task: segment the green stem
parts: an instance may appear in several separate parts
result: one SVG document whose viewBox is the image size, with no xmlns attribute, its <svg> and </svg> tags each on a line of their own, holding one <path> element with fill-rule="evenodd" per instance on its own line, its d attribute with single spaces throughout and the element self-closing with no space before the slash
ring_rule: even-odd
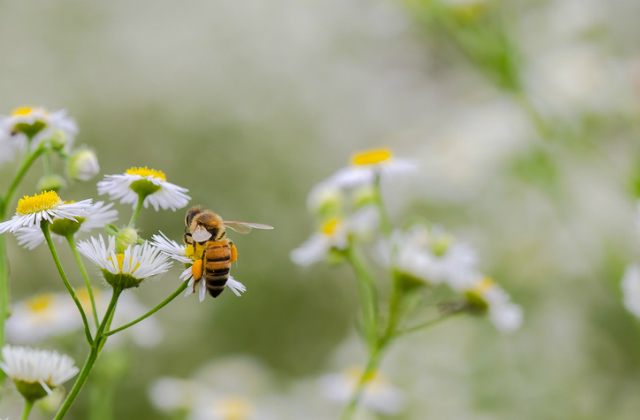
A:
<svg viewBox="0 0 640 420">
<path fill-rule="evenodd" d="M 8 275 L 9 273 L 8 260 L 5 239 L 5 235 L 0 235 L 0 349 L 5 343 L 5 322 L 9 315 L 9 294 Z M 4 378 L 4 374 L 3 371 L 0 375 L 0 379 Z"/>
<path fill-rule="evenodd" d="M 35 401 L 30 399 L 25 399 L 25 405 L 22 413 L 21 420 L 27 420 Z"/>
<path fill-rule="evenodd" d="M 7 193 L 3 202 L 3 206 L 1 210 L 0 216 L 0 220 L 4 220 L 5 215 L 7 209 L 11 202 L 12 197 L 23 178 L 28 170 L 35 161 L 46 149 L 42 145 L 30 155 L 29 155 L 16 175 Z"/>
<path fill-rule="evenodd" d="M 118 299 L 122 291 L 114 287 L 112 297 L 102 322 L 96 333 L 96 338 L 91 347 L 90 352 L 84 365 L 73 387 L 53 420 L 61 420 L 65 415 L 71 406 L 87 380 L 98 358 L 99 354 L 107 339 L 103 334 L 115 311 Z"/>
<path fill-rule="evenodd" d="M 146 196 L 142 194 L 139 194 L 137 205 L 131 217 L 128 227 L 133 228 L 141 211 Z"/>
<path fill-rule="evenodd" d="M 363 314 L 364 329 L 367 342 L 370 352 L 373 352 L 377 345 L 378 333 L 378 312 L 377 293 L 373 279 L 367 268 L 360 257 L 352 244 L 346 251 L 346 256 L 355 271 L 360 295 Z"/>
<path fill-rule="evenodd" d="M 145 314 L 133 321 L 125 325 L 113 330 L 106 332 L 103 336 L 109 336 L 116 333 L 128 328 L 138 323 L 152 315 L 172 301 L 184 291 L 188 285 L 188 282 L 183 282 L 177 290 L 171 295 L 151 310 Z"/>
<path fill-rule="evenodd" d="M 51 166 L 50 155 L 51 154 L 47 153 L 43 156 L 44 171 L 45 175 L 47 175 L 48 176 L 52 174 L 52 170 Z"/>
<path fill-rule="evenodd" d="M 381 219 L 381 229 L 384 235 L 388 238 L 391 236 L 392 230 L 392 225 L 390 219 L 383 202 L 381 194 L 380 181 L 380 176 L 381 175 L 377 174 L 375 179 L 374 188 L 374 196 L 375 202 L 379 210 Z"/>
<path fill-rule="evenodd" d="M 94 296 L 91 284 L 85 267 L 83 263 L 80 255 L 76 248 L 75 238 L 73 234 L 68 234 L 67 239 L 80 270 L 83 276 L 91 302 L 94 321 L 96 328 L 100 327 L 99 326 L 99 320 Z"/>
<path fill-rule="evenodd" d="M 465 312 L 464 310 L 457 310 L 444 314 L 437 318 L 412 327 L 410 327 L 397 334 L 399 335 L 404 335 L 426 329 L 452 317 L 455 315 Z"/>
<path fill-rule="evenodd" d="M 350 420 L 355 413 L 359 402 L 363 393 L 365 386 L 378 369 L 386 346 L 382 345 L 375 350 L 370 356 L 368 363 L 359 380 L 355 390 L 348 404 L 345 408 L 341 416 L 341 420 Z"/>
<path fill-rule="evenodd" d="M 86 337 L 90 345 L 93 345 L 94 341 L 92 337 L 86 315 L 78 298 L 73 288 L 70 284 L 65 274 L 50 236 L 49 227 L 49 221 L 41 221 L 41 227 L 46 241 L 54 260 L 57 268 L 64 284 L 78 308 L 84 324 Z"/>
</svg>

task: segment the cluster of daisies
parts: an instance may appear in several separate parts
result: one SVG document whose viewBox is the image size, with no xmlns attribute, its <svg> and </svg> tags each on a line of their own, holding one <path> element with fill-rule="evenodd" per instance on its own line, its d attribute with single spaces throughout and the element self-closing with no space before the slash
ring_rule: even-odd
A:
<svg viewBox="0 0 640 420">
<path fill-rule="evenodd" d="M 381 267 L 391 272 L 394 277 L 408 286 L 428 286 L 447 285 L 464 303 L 462 307 L 474 313 L 486 313 L 491 321 L 500 331 L 510 332 L 519 328 L 522 322 L 522 309 L 511 301 L 507 293 L 497 284 L 482 274 L 477 253 L 469 244 L 456 241 L 452 235 L 440 227 L 426 223 L 412 223 L 402 229 L 393 229 L 389 226 L 380 194 L 380 183 L 399 175 L 416 173 L 419 167 L 414 161 L 395 157 L 390 149 L 374 149 L 355 154 L 352 158 L 350 166 L 340 169 L 336 173 L 312 188 L 307 200 L 308 208 L 316 219 L 318 228 L 305 243 L 290 253 L 293 262 L 302 266 L 307 266 L 320 261 L 340 261 L 346 250 L 358 243 L 375 242 L 373 257 Z"/>
</svg>

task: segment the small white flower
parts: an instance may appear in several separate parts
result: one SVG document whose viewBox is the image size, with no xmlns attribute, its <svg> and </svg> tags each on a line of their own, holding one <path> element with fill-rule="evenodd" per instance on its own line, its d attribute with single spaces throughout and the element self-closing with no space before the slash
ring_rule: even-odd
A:
<svg viewBox="0 0 640 420">
<path fill-rule="evenodd" d="M 82 149 L 73 153 L 69 159 L 67 165 L 67 173 L 70 178 L 81 181 L 88 181 L 99 173 L 100 169 L 97 157 L 93 151 L 86 149 Z"/>
<path fill-rule="evenodd" d="M 81 328 L 83 324 L 76 308 L 68 293 L 60 294 L 47 293 L 34 296 L 24 301 L 19 302 L 14 305 L 11 317 L 6 321 L 6 329 L 9 340 L 13 342 L 24 344 L 37 342 L 49 337 L 71 333 Z"/>
<path fill-rule="evenodd" d="M 186 247 L 175 242 L 166 237 L 161 231 L 159 235 L 152 235 L 152 245 L 159 249 L 165 255 L 179 262 L 184 264 L 185 268 L 179 278 L 183 281 L 189 281 L 185 294 L 187 296 L 195 292 L 198 287 L 198 294 L 200 302 L 204 301 L 207 292 L 206 283 L 201 277 L 197 282 L 193 276 L 192 266 L 196 259 L 193 255 L 193 251 L 192 247 L 188 247 L 189 253 Z M 240 282 L 229 276 L 226 285 L 236 296 L 240 297 L 242 293 L 246 292 L 246 287 Z"/>
<path fill-rule="evenodd" d="M 71 118 L 67 116 L 67 110 L 60 110 L 51 112 L 44 108 L 40 107 L 23 107 L 15 109 L 9 116 L 0 115 L 0 142 L 8 142 L 14 150 L 23 149 L 27 144 L 27 137 L 32 135 L 31 148 L 35 149 L 41 141 L 51 138 L 55 132 L 62 132 L 66 143 L 66 147 L 71 147 L 78 130 L 76 122 Z"/>
<path fill-rule="evenodd" d="M 81 217 L 76 217 L 76 222 L 65 219 L 60 219 L 54 220 L 50 227 L 51 235 L 60 241 L 64 240 L 68 229 L 77 229 L 77 232 L 89 232 L 95 228 L 102 228 L 107 224 L 117 220 L 117 210 L 111 209 L 114 203 L 105 204 L 101 200 L 89 206 L 86 210 L 86 214 Z M 36 247 L 45 240 L 44 235 L 39 227 L 36 226 L 32 227 L 24 227 L 17 230 L 16 235 L 18 244 L 30 250 Z"/>
<path fill-rule="evenodd" d="M 166 255 L 162 253 L 159 249 L 152 246 L 147 242 L 143 245 L 129 245 L 122 254 L 115 254 L 116 242 L 113 236 L 108 236 L 108 244 L 105 243 L 101 234 L 98 239 L 93 237 L 88 241 L 80 242 L 77 247 L 79 252 L 100 268 L 106 281 L 113 286 L 125 288 L 136 287 L 145 279 L 165 272 L 172 266 Z"/>
<path fill-rule="evenodd" d="M 341 188 L 351 188 L 365 184 L 372 184 L 378 176 L 384 178 L 415 172 L 419 169 L 416 162 L 409 159 L 395 158 L 390 149 L 384 148 L 380 149 L 374 149 L 356 153 L 352 157 L 350 166 L 339 170 L 326 181 L 329 185 L 334 185 Z"/>
<path fill-rule="evenodd" d="M 98 182 L 98 194 L 108 194 L 111 199 L 120 199 L 121 203 L 130 204 L 135 208 L 140 195 L 145 197 L 143 204 L 146 209 L 150 204 L 157 212 L 159 208 L 175 210 L 184 207 L 188 204 L 190 197 L 185 194 L 188 190 L 166 181 L 166 177 L 163 172 L 146 168 L 134 168 L 127 170 L 124 174 L 114 175 L 107 175 L 103 181 Z"/>
<path fill-rule="evenodd" d="M 296 264 L 303 266 L 308 266 L 312 264 L 323 260 L 327 255 L 331 249 L 345 250 L 349 245 L 348 236 L 348 230 L 346 224 L 342 221 L 338 219 L 331 219 L 323 225 L 319 231 L 312 234 L 310 238 L 299 247 L 290 252 L 290 259 Z"/>
<path fill-rule="evenodd" d="M 0 364 L 0 368 L 15 382 L 20 392 L 28 399 L 39 399 L 49 393 L 51 389 L 59 386 L 77 374 L 79 370 L 74 364 L 74 360 L 65 355 L 61 355 L 54 351 L 41 350 L 24 347 L 5 345 L 2 349 L 3 360 Z"/>
<path fill-rule="evenodd" d="M 629 311 L 637 317 L 640 318 L 640 267 L 636 264 L 627 265 L 621 284 L 623 293 L 624 305 L 627 309 Z"/>
<path fill-rule="evenodd" d="M 25 197 L 19 201 L 17 208 L 16 215 L 10 220 L 0 224 L 0 234 L 8 231 L 15 232 L 22 227 L 40 227 L 41 221 L 45 220 L 52 222 L 57 219 L 67 219 L 75 221 L 77 217 L 83 217 L 87 215 L 87 211 L 91 204 L 91 199 L 84 200 L 76 203 L 64 203 L 54 191 L 46 191 L 31 197 Z"/>
<path fill-rule="evenodd" d="M 398 388 L 393 385 L 381 375 L 377 372 L 367 377 L 364 387 L 362 397 L 362 404 L 372 410 L 385 415 L 395 415 L 399 414 L 404 410 L 406 403 L 404 393 Z M 323 375 L 319 380 L 320 392 L 329 400 L 337 402 L 346 403 L 351 399 L 363 372 L 361 368 L 355 367 L 351 367 L 343 372 Z"/>
<path fill-rule="evenodd" d="M 482 311 L 487 311 L 490 320 L 498 330 L 504 333 L 512 332 L 520 328 L 523 319 L 523 315 L 521 307 L 511 302 L 508 294 L 499 286 L 491 280 L 487 278 L 478 277 L 475 286 L 464 291 L 465 296 L 471 305 Z"/>
<path fill-rule="evenodd" d="M 338 186 L 326 181 L 323 181 L 313 187 L 309 193 L 307 200 L 307 205 L 310 211 L 317 213 L 328 207 L 334 207 L 341 208 L 344 200 L 344 194 Z"/>
</svg>

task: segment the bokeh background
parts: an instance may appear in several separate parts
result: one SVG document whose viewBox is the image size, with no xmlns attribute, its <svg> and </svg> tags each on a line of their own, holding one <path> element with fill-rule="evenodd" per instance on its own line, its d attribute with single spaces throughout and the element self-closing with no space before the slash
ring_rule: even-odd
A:
<svg viewBox="0 0 640 420">
<path fill-rule="evenodd" d="M 114 391 L 113 419 L 174 419 L 151 406 L 148 386 L 161 376 L 192 377 L 208 362 L 246 355 L 269 372 L 269 386 L 295 419 L 338 418 L 312 385 L 319 375 L 365 361 L 354 332 L 358 308 L 355 281 L 347 267 L 331 268 L 321 264 L 303 270 L 290 263 L 289 252 L 307 238 L 314 226 L 304 204 L 310 187 L 346 164 L 352 151 L 379 146 L 391 146 L 398 155 L 420 160 L 420 174 L 382 186 L 396 224 L 415 214 L 442 225 L 479 249 L 483 270 L 498 280 L 526 312 L 522 330 L 502 336 L 485 319 L 457 318 L 405 341 L 391 352 L 382 369 L 406 394 L 409 405 L 399 419 L 633 419 L 640 409 L 640 331 L 637 320 L 623 308 L 619 283 L 626 264 L 639 260 L 634 181 L 638 162 L 640 55 L 638 50 L 640 3 L 634 0 L 536 0 L 482 1 L 376 0 L 111 1 L 61 0 L 38 2 L 0 1 L 0 114 L 26 103 L 67 109 L 81 127 L 77 141 L 96 150 L 103 174 L 115 174 L 137 165 L 164 170 L 170 182 L 189 188 L 193 201 L 230 219 L 268 223 L 277 229 L 232 236 L 241 253 L 233 275 L 249 288 L 241 299 L 228 292 L 199 304 L 195 298 L 179 298 L 156 316 L 164 332 L 163 342 L 152 348 L 130 347 L 125 370 Z M 25 252 L 10 238 L 12 300 L 20 300 L 40 291 L 59 291 L 62 287 L 46 248 Z M 184 212 L 148 212 L 140 217 L 141 234 L 148 236 L 160 230 L 180 241 Z M 133 292 L 140 301 L 151 307 L 178 287 L 178 268 Z M 70 185 L 64 199 L 98 198 L 94 182 Z M 69 419 L 98 419 L 107 413 L 89 413 L 89 390 L 72 409 Z M 0 405 L 2 416 L 18 417 L 18 398 Z M 31 194 L 40 175 L 36 169 L 23 185 L 23 193 Z M 83 284 L 69 254 L 64 256 L 76 285 Z M 12 167 L 1 168 L 2 181 L 10 178 Z M 84 353 L 79 345 L 73 355 L 80 364 Z M 131 209 L 119 206 L 124 222 Z M 33 419 L 51 417 L 34 411 Z"/>
</svg>

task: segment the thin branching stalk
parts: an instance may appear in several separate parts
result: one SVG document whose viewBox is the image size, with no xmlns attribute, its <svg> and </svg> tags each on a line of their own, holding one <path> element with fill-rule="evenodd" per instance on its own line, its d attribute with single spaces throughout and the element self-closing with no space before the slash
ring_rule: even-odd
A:
<svg viewBox="0 0 640 420">
<path fill-rule="evenodd" d="M 55 262 L 57 268 L 64 284 L 78 308 L 84 324 L 86 337 L 90 345 L 93 345 L 94 341 L 91 335 L 89 324 L 86 315 L 80 302 L 73 288 L 70 284 L 63 269 L 51 238 L 49 230 L 49 221 L 42 221 L 41 226 L 46 241 Z"/>
<path fill-rule="evenodd" d="M 175 292 L 166 299 L 151 310 L 145 314 L 133 321 L 125 325 L 113 330 L 107 332 L 103 335 L 106 337 L 126 329 L 142 321 L 155 313 L 161 309 L 173 300 L 183 292 L 188 286 L 188 282 L 184 281 L 180 286 Z"/>
<path fill-rule="evenodd" d="M 347 259 L 353 268 L 355 272 L 361 299 L 361 304 L 363 313 L 364 331 L 370 353 L 374 351 L 378 337 L 378 304 L 377 293 L 373 278 L 366 266 L 352 244 L 346 249 L 346 255 Z"/>
<path fill-rule="evenodd" d="M 83 263 L 80 255 L 76 248 L 76 242 L 75 244 L 74 234 L 67 235 L 67 239 L 76 261 L 83 276 L 91 302 L 94 321 L 97 330 L 100 324 L 99 320 L 94 295 L 90 281 L 85 267 Z"/>
<path fill-rule="evenodd" d="M 386 346 L 384 345 L 378 347 L 370 354 L 368 362 L 356 386 L 356 388 L 348 404 L 342 413 L 341 420 L 350 420 L 355 413 L 367 383 L 376 372 L 382 359 Z"/>
<path fill-rule="evenodd" d="M 146 197 L 145 195 L 141 194 L 139 194 L 138 202 L 129 222 L 128 227 L 133 228 L 142 209 L 143 203 Z"/>
<path fill-rule="evenodd" d="M 456 310 L 444 314 L 432 320 L 419 324 L 415 326 L 409 327 L 402 331 L 396 335 L 404 335 L 423 330 L 440 323 L 446 320 L 451 318 L 455 315 L 460 314 L 466 312 L 463 310 Z"/>
</svg>

